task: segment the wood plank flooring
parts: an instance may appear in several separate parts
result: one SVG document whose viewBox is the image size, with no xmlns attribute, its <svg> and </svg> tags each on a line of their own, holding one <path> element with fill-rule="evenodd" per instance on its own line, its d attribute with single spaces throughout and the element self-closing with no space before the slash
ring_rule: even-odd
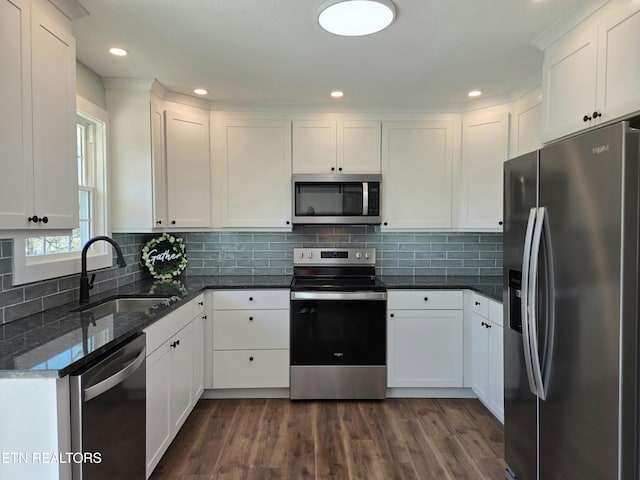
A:
<svg viewBox="0 0 640 480">
<path fill-rule="evenodd" d="M 278 479 L 349 480 L 353 479 L 376 480 L 504 479 L 503 440 L 503 427 L 476 399 L 388 399 L 382 402 L 350 401 L 294 402 L 284 399 L 243 399 L 239 400 L 200 400 L 189 418 L 152 475 L 151 480 L 273 480 Z"/>
</svg>

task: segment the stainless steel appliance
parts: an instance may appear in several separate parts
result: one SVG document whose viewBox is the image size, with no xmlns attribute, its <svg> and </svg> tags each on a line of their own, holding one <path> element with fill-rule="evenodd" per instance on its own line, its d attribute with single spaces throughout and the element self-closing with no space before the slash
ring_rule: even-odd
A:
<svg viewBox="0 0 640 480">
<path fill-rule="evenodd" d="M 145 478 L 146 384 L 145 334 L 139 334 L 133 339 L 97 362 L 86 367 L 70 376 L 71 418 L 71 429 L 72 449 L 75 455 L 81 454 L 85 460 L 80 462 L 73 461 L 73 480 L 128 480 Z"/>
<path fill-rule="evenodd" d="M 294 253 L 294 278 L 291 285 L 290 320 L 290 393 L 291 399 L 384 399 L 386 394 L 386 288 L 375 276 L 375 249 L 339 249 L 295 248 Z"/>
<path fill-rule="evenodd" d="M 380 208 L 381 202 L 381 175 L 337 174 L 297 174 L 292 176 L 293 224 L 381 224 Z"/>
<path fill-rule="evenodd" d="M 505 459 L 508 466 L 506 478 L 522 480 L 585 479 L 593 480 L 638 479 L 638 342 L 639 142 L 639 132 L 623 122 L 547 146 L 541 150 L 506 162 L 504 169 L 504 193 L 505 423 Z"/>
</svg>

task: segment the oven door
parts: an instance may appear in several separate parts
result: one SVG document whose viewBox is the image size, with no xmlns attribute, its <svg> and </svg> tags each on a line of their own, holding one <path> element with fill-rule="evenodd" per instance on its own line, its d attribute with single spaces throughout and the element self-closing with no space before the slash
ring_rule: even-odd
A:
<svg viewBox="0 0 640 480">
<path fill-rule="evenodd" d="M 386 366 L 386 292 L 291 292 L 290 334 L 291 366 L 327 365 L 364 366 Z"/>
</svg>

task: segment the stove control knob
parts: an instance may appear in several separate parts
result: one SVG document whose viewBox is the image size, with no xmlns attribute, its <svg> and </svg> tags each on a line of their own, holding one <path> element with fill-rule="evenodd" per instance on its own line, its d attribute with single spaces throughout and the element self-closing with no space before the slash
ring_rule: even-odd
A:
<svg viewBox="0 0 640 480">
<path fill-rule="evenodd" d="M 304 258 L 304 253 L 302 250 L 299 254 L 300 259 L 301 258 Z"/>
<path fill-rule="evenodd" d="M 369 260 L 368 259 L 370 258 L 370 254 L 369 253 L 365 253 L 365 259 Z"/>
<path fill-rule="evenodd" d="M 308 253 L 308 257 L 310 260 L 313 256 L 313 253 L 311 252 Z"/>
<path fill-rule="evenodd" d="M 358 260 L 360 260 L 362 256 L 363 255 L 359 252 L 356 252 L 355 257 Z"/>
</svg>

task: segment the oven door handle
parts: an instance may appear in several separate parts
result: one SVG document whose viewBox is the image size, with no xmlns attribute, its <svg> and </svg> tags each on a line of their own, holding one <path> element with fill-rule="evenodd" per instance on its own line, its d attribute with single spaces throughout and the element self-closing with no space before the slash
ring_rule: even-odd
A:
<svg viewBox="0 0 640 480">
<path fill-rule="evenodd" d="M 354 300 L 377 301 L 383 301 L 387 300 L 387 292 L 372 292 L 368 291 L 360 292 L 304 292 L 292 291 L 290 297 L 291 300 Z"/>
</svg>

